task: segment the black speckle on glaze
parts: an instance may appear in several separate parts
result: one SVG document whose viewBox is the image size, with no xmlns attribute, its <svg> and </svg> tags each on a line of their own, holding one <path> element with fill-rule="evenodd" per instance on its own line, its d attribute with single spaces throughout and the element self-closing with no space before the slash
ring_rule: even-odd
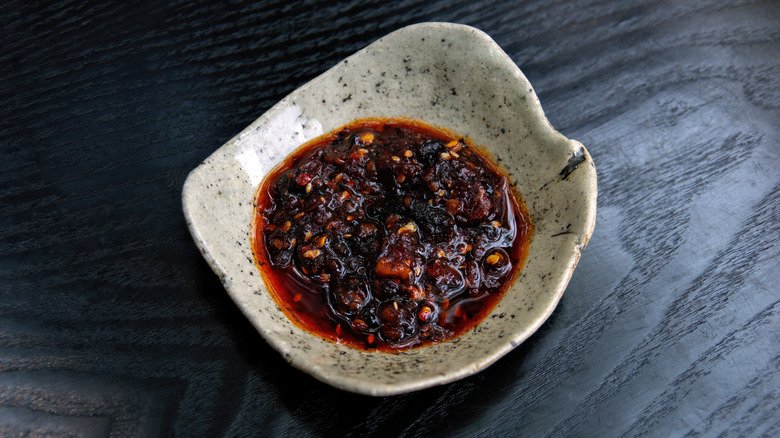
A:
<svg viewBox="0 0 780 438">
<path fill-rule="evenodd" d="M 562 180 L 566 180 L 570 175 L 581 163 L 585 161 L 585 153 L 584 148 L 580 147 L 573 155 L 569 160 L 566 166 L 561 170 L 560 175 Z"/>
<path fill-rule="evenodd" d="M 570 222 L 565 228 L 565 229 L 560 232 L 556 233 L 551 235 L 551 237 L 555 237 L 563 235 L 575 234 L 575 233 L 569 230 L 572 224 Z"/>
</svg>

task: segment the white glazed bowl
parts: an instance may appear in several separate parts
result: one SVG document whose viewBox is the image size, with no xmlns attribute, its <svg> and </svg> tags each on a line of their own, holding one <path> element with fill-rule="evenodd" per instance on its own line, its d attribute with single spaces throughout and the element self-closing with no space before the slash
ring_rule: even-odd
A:
<svg viewBox="0 0 780 438">
<path fill-rule="evenodd" d="M 403 28 L 378 40 L 288 95 L 209 157 L 189 174 L 183 189 L 183 209 L 192 237 L 231 297 L 267 342 L 294 366 L 337 388 L 370 395 L 390 395 L 412 391 L 457 380 L 482 370 L 525 340 L 548 318 L 559 301 L 593 229 L 597 196 L 595 167 L 585 147 L 555 131 L 545 117 L 535 93 L 519 69 L 488 35 L 472 27 L 447 23 L 424 23 Z M 451 130 L 484 147 L 507 173 L 527 205 L 535 228 L 525 268 L 492 313 L 475 329 L 452 341 L 399 353 L 369 353 L 326 341 L 295 326 L 280 310 L 266 288 L 253 261 L 250 239 L 254 195 L 262 178 L 288 154 L 305 142 L 354 120 L 368 117 L 406 117 Z"/>
</svg>

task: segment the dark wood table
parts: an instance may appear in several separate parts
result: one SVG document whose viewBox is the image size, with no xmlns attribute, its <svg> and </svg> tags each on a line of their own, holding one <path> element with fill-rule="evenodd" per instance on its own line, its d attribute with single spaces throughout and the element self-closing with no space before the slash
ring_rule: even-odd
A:
<svg viewBox="0 0 780 438">
<path fill-rule="evenodd" d="M 439 0 L 320 2 L 307 1 L 213 2 L 195 0 L 131 6 L 128 2 L 6 1 L 0 7 L 0 435 L 5 436 L 538 436 L 779 436 L 780 427 L 780 4 L 775 1 L 654 0 L 524 1 Z M 186 173 L 286 94 L 368 43 L 402 26 L 423 21 L 450 21 L 474 25 L 492 36 L 529 77 L 554 127 L 587 145 L 600 175 L 596 230 L 557 310 L 536 334 L 484 372 L 454 383 L 396 397 L 374 398 L 338 391 L 289 366 L 254 330 L 236 308 L 190 239 L 181 210 L 181 189 Z"/>
</svg>

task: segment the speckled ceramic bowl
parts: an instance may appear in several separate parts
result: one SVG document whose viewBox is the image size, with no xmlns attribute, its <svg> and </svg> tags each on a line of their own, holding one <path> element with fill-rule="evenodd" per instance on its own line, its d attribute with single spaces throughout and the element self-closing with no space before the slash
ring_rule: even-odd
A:
<svg viewBox="0 0 780 438">
<path fill-rule="evenodd" d="M 548 123 L 532 87 L 512 60 L 484 33 L 468 26 L 445 23 L 427 23 L 410 26 L 387 35 L 291 93 L 204 161 L 188 177 L 183 188 L 183 208 L 192 237 L 234 301 L 271 346 L 296 367 L 333 386 L 353 392 L 374 395 L 398 394 L 450 382 L 480 371 L 524 341 L 549 317 L 560 299 L 594 227 L 596 199 L 596 172 L 591 158 L 581 143 L 565 138 Z M 494 310 L 476 329 L 448 342 L 395 354 L 363 352 L 319 338 L 293 325 L 276 305 L 258 273 L 250 248 L 253 197 L 262 178 L 300 144 L 361 117 L 409 117 L 454 131 L 488 150 L 510 176 L 526 203 L 536 228 L 524 270 Z"/>
</svg>

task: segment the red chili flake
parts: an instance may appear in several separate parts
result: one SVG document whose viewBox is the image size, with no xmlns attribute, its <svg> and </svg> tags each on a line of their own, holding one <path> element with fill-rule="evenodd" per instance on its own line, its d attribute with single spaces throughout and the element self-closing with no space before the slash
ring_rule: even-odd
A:
<svg viewBox="0 0 780 438">
<path fill-rule="evenodd" d="M 427 321 L 431 316 L 433 312 L 431 308 L 427 306 L 422 306 L 420 310 L 418 315 L 420 320 L 425 321 Z"/>
<path fill-rule="evenodd" d="M 455 317 L 459 318 L 463 316 L 463 311 L 461 307 L 459 306 L 455 308 L 454 313 L 453 313 Z"/>
<path fill-rule="evenodd" d="M 313 176 L 307 173 L 303 173 L 303 174 L 297 176 L 295 180 L 296 184 L 303 186 L 308 184 L 313 178 Z"/>
</svg>

